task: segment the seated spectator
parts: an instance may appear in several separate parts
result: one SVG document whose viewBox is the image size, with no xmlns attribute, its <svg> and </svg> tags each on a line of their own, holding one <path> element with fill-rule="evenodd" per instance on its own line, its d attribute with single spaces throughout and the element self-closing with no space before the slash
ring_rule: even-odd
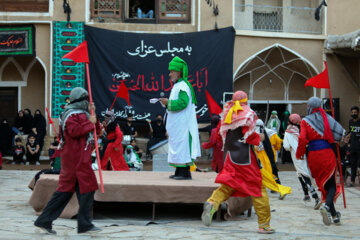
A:
<svg viewBox="0 0 360 240">
<path fill-rule="evenodd" d="M 135 1 L 131 8 L 133 16 L 133 18 L 136 12 L 136 17 L 140 19 L 147 18 L 153 18 L 154 14 L 154 12 L 153 10 L 149 10 L 146 14 L 146 10 L 147 6 L 146 5 L 141 3 L 140 0 L 135 0 Z"/>
<path fill-rule="evenodd" d="M 133 145 L 128 145 L 124 154 L 124 157 L 130 169 L 130 171 L 139 171 L 143 170 L 143 165 L 139 157 L 134 150 L 132 146 Z"/>
<path fill-rule="evenodd" d="M 24 124 L 23 131 L 25 135 L 27 135 L 31 133 L 32 133 L 33 121 L 33 119 L 30 109 L 26 108 L 26 110 L 25 108 L 23 112 L 24 114 Z"/>
<path fill-rule="evenodd" d="M 40 148 L 39 152 L 41 152 L 44 144 L 44 140 L 46 133 L 46 121 L 44 117 L 39 109 L 38 108 L 35 112 L 33 120 L 33 125 L 32 130 L 35 135 L 37 143 L 39 144 Z"/>
<path fill-rule="evenodd" d="M 134 125 L 133 124 L 133 115 L 130 113 L 129 113 L 126 120 L 126 123 L 121 126 L 121 131 L 123 132 L 124 138 L 123 144 L 128 145 L 130 140 L 133 138 L 137 137 L 138 134 Z"/>
<path fill-rule="evenodd" d="M 149 120 L 147 120 L 149 124 L 150 131 L 151 137 L 147 144 L 147 148 L 146 152 L 147 156 L 147 158 L 150 154 L 149 148 L 162 141 L 167 139 L 167 134 L 165 124 L 163 123 L 163 119 L 161 114 L 157 114 L 156 117 L 156 121 L 152 122 Z"/>
<path fill-rule="evenodd" d="M 22 142 L 21 138 L 18 138 L 18 136 L 15 140 L 15 145 L 13 149 L 13 159 L 12 164 L 15 165 L 16 163 L 20 163 L 22 166 L 24 163 L 23 158 L 25 153 L 25 149 L 23 145 L 22 146 Z"/>
<path fill-rule="evenodd" d="M 26 165 L 29 165 L 31 161 L 32 163 L 35 162 L 36 165 L 40 165 L 39 159 L 40 157 L 40 151 L 39 153 L 40 148 L 39 144 L 36 141 L 35 135 L 31 134 L 28 137 L 28 141 L 26 145 Z"/>
<path fill-rule="evenodd" d="M 3 119 L 0 124 L 0 152 L 1 152 L 3 156 L 7 155 L 11 153 L 12 147 L 13 138 L 14 134 L 9 124 L 8 123 L 7 119 Z"/>
<path fill-rule="evenodd" d="M 17 115 L 15 119 L 14 125 L 12 129 L 15 134 L 20 135 L 24 134 L 24 130 L 25 122 L 24 114 L 22 110 L 20 110 Z"/>
<path fill-rule="evenodd" d="M 143 153 L 142 149 L 139 148 L 136 144 L 136 140 L 134 137 L 132 140 L 131 138 L 130 145 L 132 146 L 133 150 L 139 157 L 140 159 L 142 156 L 142 151 Z"/>
<path fill-rule="evenodd" d="M 60 154 L 61 150 L 59 148 L 58 150 L 59 141 L 56 135 L 54 138 L 54 140 L 50 145 L 48 150 L 48 154 L 50 159 L 50 164 L 53 170 L 54 169 L 60 169 Z"/>
</svg>

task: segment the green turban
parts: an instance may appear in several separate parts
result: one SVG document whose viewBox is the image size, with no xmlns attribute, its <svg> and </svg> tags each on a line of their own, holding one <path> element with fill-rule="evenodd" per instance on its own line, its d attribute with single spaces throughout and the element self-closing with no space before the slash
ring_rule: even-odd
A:
<svg viewBox="0 0 360 240">
<path fill-rule="evenodd" d="M 182 79 L 178 81 L 185 81 L 186 83 L 189 87 L 191 91 L 192 102 L 193 102 L 196 106 L 197 102 L 194 90 L 192 86 L 188 81 L 187 79 L 188 75 L 188 68 L 187 64 L 184 60 L 177 56 L 175 56 L 171 61 L 169 64 L 169 68 L 168 69 L 169 71 L 173 71 L 182 72 Z"/>
</svg>

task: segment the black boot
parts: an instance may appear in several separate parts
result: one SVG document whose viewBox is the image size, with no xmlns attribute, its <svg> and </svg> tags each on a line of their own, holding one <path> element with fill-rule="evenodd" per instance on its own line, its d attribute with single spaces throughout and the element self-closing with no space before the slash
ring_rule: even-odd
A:
<svg viewBox="0 0 360 240">
<path fill-rule="evenodd" d="M 179 167 L 176 167 L 175 174 L 173 175 L 171 175 L 168 177 L 172 179 L 179 175 Z"/>
<path fill-rule="evenodd" d="M 179 170 L 179 175 L 174 177 L 175 180 L 191 180 L 192 178 L 190 171 L 190 167 L 188 166 L 184 167 L 180 167 Z"/>
</svg>

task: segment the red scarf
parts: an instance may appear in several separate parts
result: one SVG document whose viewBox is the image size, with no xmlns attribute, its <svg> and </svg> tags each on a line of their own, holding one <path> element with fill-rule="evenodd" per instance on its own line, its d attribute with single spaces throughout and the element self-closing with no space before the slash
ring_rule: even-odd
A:
<svg viewBox="0 0 360 240">
<path fill-rule="evenodd" d="M 330 144 L 334 142 L 334 138 L 329 124 L 328 119 L 324 110 L 320 107 L 313 109 L 312 113 L 314 113 L 320 111 L 321 115 L 323 119 L 324 127 L 323 139 L 328 141 Z"/>
</svg>

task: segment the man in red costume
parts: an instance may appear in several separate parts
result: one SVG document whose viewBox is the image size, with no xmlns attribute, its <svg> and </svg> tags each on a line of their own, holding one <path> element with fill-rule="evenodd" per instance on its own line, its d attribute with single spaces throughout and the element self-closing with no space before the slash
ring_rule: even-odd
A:
<svg viewBox="0 0 360 240">
<path fill-rule="evenodd" d="M 213 158 L 211 164 L 211 166 L 214 171 L 218 173 L 223 169 L 224 162 L 224 158 L 222 149 L 223 145 L 222 139 L 219 133 L 220 129 L 220 118 L 218 115 L 214 114 L 211 117 L 211 128 L 212 128 L 210 137 L 209 142 L 205 142 L 202 144 L 202 148 L 205 149 L 213 148 Z"/>
<path fill-rule="evenodd" d="M 274 229 L 270 227 L 270 212 L 269 199 L 264 185 L 262 185 L 262 178 L 255 154 L 251 145 L 260 145 L 260 138 L 265 138 L 255 132 L 256 123 L 257 117 L 254 111 L 247 106 L 247 94 L 242 91 L 238 91 L 233 94 L 232 101 L 227 102 L 223 109 L 224 117 L 221 122 L 220 133 L 224 141 L 224 152 L 226 155 L 225 163 L 223 169 L 216 178 L 215 182 L 222 185 L 213 192 L 212 196 L 205 202 L 202 217 L 203 225 L 210 226 L 213 215 L 218 209 L 221 203 L 226 200 L 231 196 L 242 197 L 246 197 L 251 196 L 254 207 L 258 217 L 259 233 L 275 233 Z"/>
<path fill-rule="evenodd" d="M 308 102 L 308 115 L 301 122 L 301 129 L 299 139 L 299 143 L 296 154 L 296 158 L 300 159 L 304 159 L 303 157 L 306 152 L 306 145 L 308 152 L 308 165 L 312 175 L 322 195 L 322 202 L 326 203 L 319 209 L 325 225 L 330 225 L 332 221 L 338 226 L 340 223 L 340 218 L 341 214 L 335 210 L 334 202 L 340 194 L 340 186 L 336 184 L 336 179 L 335 177 L 337 164 L 336 163 L 336 158 L 331 146 L 332 143 L 340 141 L 344 135 L 345 131 L 340 124 L 324 111 L 321 107 L 321 100 L 316 97 L 311 97 Z"/>
<path fill-rule="evenodd" d="M 105 154 L 101 160 L 101 170 L 107 170 L 108 161 L 110 164 L 110 168 L 115 171 L 129 171 L 128 165 L 125 160 L 123 154 L 123 148 L 122 146 L 123 134 L 118 125 L 115 119 L 115 114 L 111 111 L 107 111 L 105 114 L 104 126 L 107 134 L 108 144 L 106 148 Z"/>
<path fill-rule="evenodd" d="M 58 218 L 70 200 L 74 192 L 76 192 L 79 205 L 79 209 L 77 217 L 78 227 L 78 233 L 91 232 L 95 232 L 100 231 L 100 228 L 93 226 L 91 219 L 91 211 L 94 198 L 94 193 L 98 188 L 97 180 L 91 165 L 91 148 L 93 138 L 92 134 L 96 126 L 97 133 L 101 131 L 101 127 L 95 116 L 90 116 L 89 112 L 95 109 L 95 104 L 89 104 L 89 98 L 88 93 L 84 88 L 77 87 L 72 90 L 70 94 L 70 103 L 66 105 L 65 110 L 60 118 L 62 140 L 61 165 L 61 170 L 57 189 L 44 209 L 42 213 L 33 224 L 49 234 L 57 234 L 52 228 L 52 222 Z"/>
</svg>

